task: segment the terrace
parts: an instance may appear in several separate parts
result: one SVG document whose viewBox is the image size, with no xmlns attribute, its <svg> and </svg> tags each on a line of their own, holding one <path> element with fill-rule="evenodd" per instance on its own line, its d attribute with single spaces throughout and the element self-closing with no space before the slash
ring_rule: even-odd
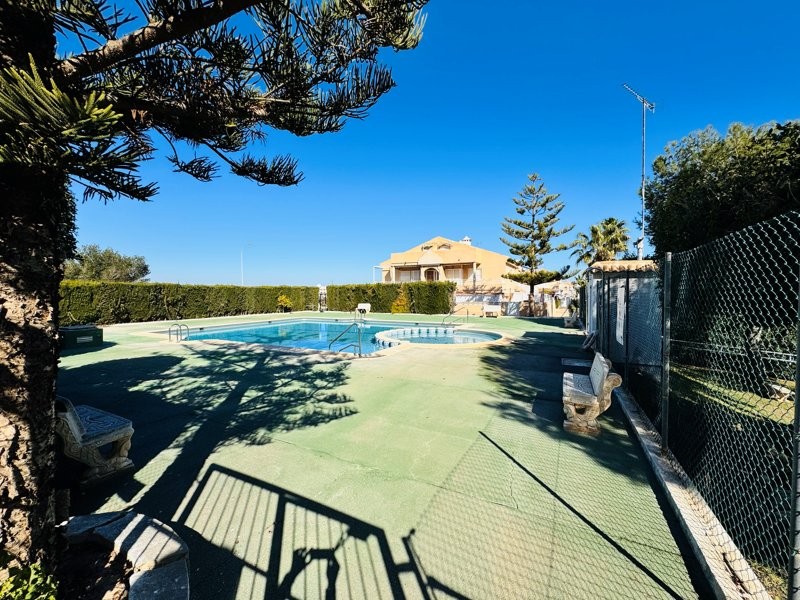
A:
<svg viewBox="0 0 800 600">
<path fill-rule="evenodd" d="M 352 597 L 463 598 L 578 597 L 697 597 L 695 568 L 651 484 L 648 467 L 616 406 L 604 415 L 601 436 L 596 439 L 563 432 L 561 405 L 561 357 L 578 357 L 582 337 L 551 322 L 505 318 L 491 322 L 491 328 L 510 336 L 507 342 L 485 347 L 402 347 L 380 356 L 351 360 L 324 353 L 286 352 L 272 348 L 201 342 L 169 343 L 146 333 L 163 328 L 163 324 L 128 324 L 105 327 L 105 347 L 90 353 L 65 353 L 61 361 L 59 393 L 130 418 L 136 430 L 131 455 L 138 468 L 73 496 L 73 512 L 80 514 L 131 509 L 171 523 L 190 546 L 191 585 L 193 598 Z M 232 322 L 229 317 L 194 322 L 208 325 Z"/>
</svg>

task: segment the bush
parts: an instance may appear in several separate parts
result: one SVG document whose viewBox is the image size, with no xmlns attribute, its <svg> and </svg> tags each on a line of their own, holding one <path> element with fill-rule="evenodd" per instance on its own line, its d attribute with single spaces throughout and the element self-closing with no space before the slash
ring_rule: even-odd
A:
<svg viewBox="0 0 800 600">
<path fill-rule="evenodd" d="M 0 556 L 0 569 L 8 568 L 8 577 L 0 583 L 0 599 L 5 600 L 55 600 L 57 591 L 56 585 L 51 576 L 47 575 L 41 565 L 37 564 L 21 567 L 9 567 L 10 557 L 3 552 Z"/>
<path fill-rule="evenodd" d="M 282 308 L 317 306 L 318 288 L 314 286 L 268 286 L 254 287 L 187 285 L 154 283 L 89 282 L 73 280 L 62 282 L 60 308 L 61 323 L 65 325 L 92 323 L 101 324 L 196 318 L 276 312 Z"/>
<path fill-rule="evenodd" d="M 406 286 L 401 286 L 399 293 L 396 298 L 391 307 L 391 313 L 395 314 L 398 313 L 407 313 L 411 312 L 411 305 Z"/>
<path fill-rule="evenodd" d="M 281 312 L 291 312 L 293 305 L 291 300 L 288 296 L 284 294 L 280 294 L 277 299 L 277 309 Z"/>
<path fill-rule="evenodd" d="M 353 311 L 358 303 L 369 302 L 373 312 L 400 312 L 393 307 L 404 289 L 407 296 L 407 312 L 422 314 L 445 314 L 449 312 L 453 301 L 453 296 L 456 285 L 452 282 L 412 282 L 399 284 L 366 284 L 332 285 L 327 286 L 328 300 L 328 306 L 330 310 Z"/>
</svg>

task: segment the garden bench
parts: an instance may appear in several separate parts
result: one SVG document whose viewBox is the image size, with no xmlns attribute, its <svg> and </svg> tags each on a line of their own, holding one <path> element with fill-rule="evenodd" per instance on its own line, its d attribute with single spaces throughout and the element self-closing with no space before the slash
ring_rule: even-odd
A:
<svg viewBox="0 0 800 600">
<path fill-rule="evenodd" d="M 117 415 L 86 405 L 74 406 L 69 399 L 59 396 L 57 402 L 55 431 L 63 439 L 63 450 L 65 455 L 88 466 L 88 470 L 83 475 L 82 482 L 87 483 L 121 471 L 133 468 L 134 464 L 128 457 L 132 436 L 134 432 L 131 421 Z M 100 448 L 112 444 L 110 451 L 103 453 Z"/>
<path fill-rule="evenodd" d="M 563 373 L 562 386 L 563 408 L 566 419 L 563 424 L 566 431 L 586 433 L 597 436 L 600 432 L 596 418 L 608 409 L 611 404 L 611 396 L 613 389 L 621 385 L 622 381 L 620 375 L 611 371 L 611 363 L 598 352 L 594 356 L 589 376 L 568 372 Z"/>
<path fill-rule="evenodd" d="M 499 317 L 501 313 L 501 305 L 497 304 L 483 304 L 483 313 L 484 317 L 488 317 L 491 313 L 495 317 Z"/>
</svg>

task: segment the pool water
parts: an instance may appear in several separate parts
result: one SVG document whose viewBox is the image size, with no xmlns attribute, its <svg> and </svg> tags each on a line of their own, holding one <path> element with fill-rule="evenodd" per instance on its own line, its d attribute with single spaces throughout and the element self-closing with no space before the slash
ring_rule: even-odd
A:
<svg viewBox="0 0 800 600">
<path fill-rule="evenodd" d="M 383 340 L 396 340 L 414 343 L 437 344 L 466 344 L 486 342 L 501 339 L 501 335 L 489 332 L 455 329 L 451 327 L 445 328 L 421 325 L 417 327 L 405 327 L 398 329 L 394 329 L 382 336 Z"/>
<path fill-rule="evenodd" d="M 287 320 L 230 327 L 217 327 L 193 329 L 189 330 L 188 340 L 222 340 L 318 350 L 357 353 L 359 334 L 361 339 L 361 354 L 369 354 L 404 342 L 438 344 L 458 344 L 484 342 L 499 339 L 500 334 L 455 329 L 451 326 L 419 323 L 411 326 L 407 323 L 373 322 L 366 321 L 354 326 L 353 321 Z"/>
<path fill-rule="evenodd" d="M 209 328 L 201 330 L 190 330 L 188 340 L 203 340 L 210 339 L 320 350 L 341 351 L 351 353 L 357 352 L 356 347 L 350 344 L 357 344 L 360 327 L 362 354 L 371 354 L 382 347 L 376 341 L 376 333 L 393 329 L 395 325 L 377 325 L 364 323 L 352 328 L 354 322 L 310 321 L 283 321 L 272 323 L 258 323 L 247 326 L 231 328 Z M 351 329 L 331 345 L 334 339 L 345 331 L 349 326 Z"/>
</svg>

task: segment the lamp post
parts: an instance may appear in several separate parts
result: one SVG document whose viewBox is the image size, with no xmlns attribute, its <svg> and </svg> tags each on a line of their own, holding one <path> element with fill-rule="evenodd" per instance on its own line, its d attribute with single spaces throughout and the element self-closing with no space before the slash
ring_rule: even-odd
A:
<svg viewBox="0 0 800 600">
<path fill-rule="evenodd" d="M 645 151 L 646 129 L 646 111 L 649 110 L 654 113 L 655 111 L 655 104 L 651 102 L 639 94 L 626 84 L 622 86 L 633 95 L 642 105 L 642 143 L 641 166 L 641 237 L 637 241 L 638 259 L 643 260 L 643 252 L 645 232 L 645 225 L 644 221 L 645 217 L 645 170 L 646 156 Z"/>
</svg>

